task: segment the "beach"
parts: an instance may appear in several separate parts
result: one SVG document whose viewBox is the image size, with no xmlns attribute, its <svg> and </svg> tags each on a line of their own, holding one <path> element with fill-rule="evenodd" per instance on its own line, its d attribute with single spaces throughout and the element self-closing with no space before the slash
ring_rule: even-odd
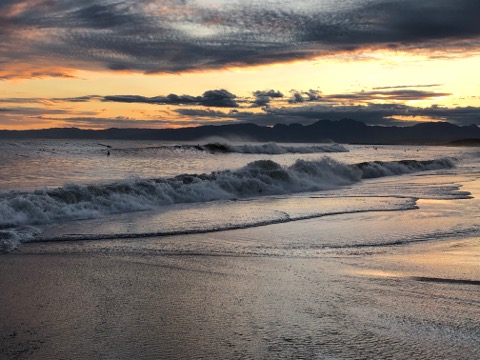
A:
<svg viewBox="0 0 480 360">
<path fill-rule="evenodd" d="M 175 256 L 116 255 L 108 256 L 88 253 L 56 254 L 54 250 L 43 249 L 39 255 L 28 249 L 2 258 L 0 307 L 10 310 L 3 314 L 1 324 L 2 358 L 9 359 L 244 359 L 284 358 L 329 359 L 433 358 L 474 359 L 480 355 L 478 317 L 480 306 L 478 276 L 479 238 L 451 243 L 443 243 L 432 251 L 424 244 L 392 254 L 369 255 L 356 259 L 340 257 L 312 258 L 283 258 L 179 255 Z M 442 265 L 427 266 L 425 260 L 442 256 Z M 476 281 L 439 281 L 434 279 L 471 279 L 470 274 L 476 274 Z M 459 274 L 454 271 L 459 260 L 464 260 Z"/>
<path fill-rule="evenodd" d="M 480 257 L 480 188 L 477 150 L 468 148 L 387 146 L 383 147 L 359 146 L 265 145 L 234 148 L 243 152 L 211 153 L 193 145 L 151 144 L 143 141 L 111 143 L 111 155 L 105 163 L 104 147 L 91 141 L 34 141 L 2 144 L 6 167 L 2 168 L 0 200 L 0 359 L 457 359 L 478 359 L 480 355 L 480 273 L 478 265 Z M 49 168 L 30 168 L 29 163 L 40 158 L 49 163 Z M 280 149 L 289 153 L 271 154 L 271 148 Z M 48 147 L 63 150 L 50 152 L 38 150 Z"/>
<path fill-rule="evenodd" d="M 213 233 L 142 239 L 123 239 L 103 241 L 30 243 L 0 258 L 0 308 L 9 310 L 1 315 L 0 330 L 2 344 L 0 357 L 8 359 L 338 359 L 477 359 L 480 355 L 480 303 L 479 280 L 480 238 L 473 237 L 388 246 L 326 249 L 310 254 L 285 253 L 281 254 L 203 253 L 196 251 L 170 252 L 168 243 L 214 243 L 225 241 L 225 247 L 262 236 L 263 243 L 276 240 L 286 224 L 275 224 L 270 226 Z M 445 204 L 431 202 L 417 210 L 387 214 L 396 223 L 406 221 L 402 216 L 431 212 Z M 352 228 L 368 227 L 371 220 L 366 217 L 348 222 Z M 300 221 L 288 224 L 295 231 L 308 228 Z M 462 200 L 451 201 L 452 211 L 460 209 Z M 340 226 L 338 235 L 349 231 L 344 226 Z M 339 222 L 349 214 L 337 216 Z"/>
</svg>

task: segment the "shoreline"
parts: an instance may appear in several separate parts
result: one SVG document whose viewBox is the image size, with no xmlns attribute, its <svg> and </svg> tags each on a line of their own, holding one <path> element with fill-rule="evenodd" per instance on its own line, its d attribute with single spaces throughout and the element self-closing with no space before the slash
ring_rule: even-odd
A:
<svg viewBox="0 0 480 360">
<path fill-rule="evenodd" d="M 412 244 L 372 254 L 328 256 L 315 258 L 258 256 L 192 255 L 104 254 L 93 251 L 68 253 L 52 244 L 36 253 L 34 244 L 0 257 L 0 307 L 7 310 L 0 319 L 2 349 L 0 355 L 10 359 L 78 358 L 89 359 L 115 359 L 250 358 L 254 359 L 303 357 L 308 358 L 403 358 L 408 355 L 416 358 L 441 357 L 471 359 L 478 358 L 480 334 L 474 315 L 480 310 L 480 294 L 477 283 L 422 281 L 432 277 L 463 279 L 461 273 L 478 274 L 477 260 L 480 256 L 480 239 L 473 238 L 449 242 Z M 419 321 L 433 328 L 426 332 L 419 328 Z M 465 260 L 459 268 L 459 257 Z M 440 254 L 442 261 L 435 263 Z M 467 278 L 476 282 L 480 278 Z"/>
</svg>

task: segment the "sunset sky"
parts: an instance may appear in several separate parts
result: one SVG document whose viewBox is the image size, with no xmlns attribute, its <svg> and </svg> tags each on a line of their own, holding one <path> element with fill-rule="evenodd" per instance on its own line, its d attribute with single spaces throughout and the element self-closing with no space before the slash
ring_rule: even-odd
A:
<svg viewBox="0 0 480 360">
<path fill-rule="evenodd" d="M 480 0 L 344 0 L 289 1 L 211 0 L 97 0 L 0 0 L 0 129 L 35 129 L 57 127 L 72 127 L 98 129 L 117 127 L 161 128 L 249 122 L 267 126 L 279 123 L 311 123 L 321 119 L 353 118 L 374 125 L 409 125 L 423 121 L 447 121 L 459 125 L 480 124 Z"/>
</svg>

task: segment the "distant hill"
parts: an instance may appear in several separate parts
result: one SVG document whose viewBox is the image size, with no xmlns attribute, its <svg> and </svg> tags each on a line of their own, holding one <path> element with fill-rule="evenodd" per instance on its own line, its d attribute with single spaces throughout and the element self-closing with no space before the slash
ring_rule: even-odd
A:
<svg viewBox="0 0 480 360">
<path fill-rule="evenodd" d="M 470 139 L 464 139 L 456 140 L 452 141 L 445 145 L 454 146 L 465 146 L 480 147 L 480 138 L 472 139 L 468 138 Z"/>
<path fill-rule="evenodd" d="M 448 143 L 460 145 L 462 141 L 474 142 L 480 139 L 480 127 L 473 125 L 460 127 L 447 122 L 434 122 L 422 123 L 408 127 L 397 127 L 369 126 L 361 122 L 350 119 L 343 119 L 338 121 L 320 120 L 310 125 L 292 124 L 288 125 L 280 124 L 270 127 L 264 127 L 249 123 L 215 126 L 211 125 L 205 126 L 175 129 L 140 129 L 134 128 L 122 129 L 114 128 L 103 130 L 83 130 L 75 128 L 58 128 L 42 130 L 34 130 L 16 131 L 4 130 L 0 131 L 0 139 L 30 139 L 34 138 L 47 139 L 120 139 L 193 141 L 199 141 L 211 137 L 219 137 L 234 140 L 270 142 L 316 142 L 333 141 L 339 143 L 364 144 L 416 144 L 443 145 Z"/>
</svg>

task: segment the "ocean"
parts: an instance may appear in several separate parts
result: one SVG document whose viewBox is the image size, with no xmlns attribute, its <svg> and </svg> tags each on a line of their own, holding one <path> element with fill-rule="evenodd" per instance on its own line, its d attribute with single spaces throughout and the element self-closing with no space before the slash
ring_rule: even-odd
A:
<svg viewBox="0 0 480 360">
<path fill-rule="evenodd" d="M 478 179 L 478 150 L 465 148 L 398 146 L 359 146 L 331 144 L 230 144 L 224 143 L 182 144 L 133 141 L 112 141 L 101 143 L 90 141 L 33 140 L 0 143 L 0 233 L 3 249 L 7 250 L 29 241 L 75 240 L 155 236 L 216 231 L 265 225 L 349 213 L 415 210 L 418 199 L 463 199 L 471 197 L 470 193 L 462 191 L 462 183 Z M 465 223 L 459 234 L 477 231 L 477 223 Z M 379 245 L 408 240 L 412 237 L 406 234 L 405 239 L 385 237 Z M 329 240 L 323 245 L 315 241 L 315 246 L 342 246 Z M 437 231 L 442 233 L 448 229 L 429 229 L 428 234 Z"/>
<path fill-rule="evenodd" d="M 163 267 L 177 267 L 176 284 L 186 286 L 177 276 L 187 268 L 192 274 L 192 295 L 172 284 L 163 285 L 169 299 L 167 309 L 176 303 L 176 310 L 147 310 L 165 318 L 173 311 L 179 323 L 141 325 L 135 320 L 106 319 L 107 329 L 126 329 L 134 323 L 135 335 L 124 336 L 121 344 L 96 347 L 116 358 L 309 358 L 333 359 L 360 358 L 478 358 L 480 354 L 480 272 L 477 253 L 480 236 L 479 205 L 480 149 L 464 147 L 254 143 L 215 141 L 184 143 L 144 141 L 21 140 L 0 142 L 0 263 L 5 271 L 13 271 L 5 265 L 18 256 L 33 267 L 54 253 L 57 259 L 42 264 L 42 271 L 51 266 L 63 271 L 74 263 L 76 271 L 87 271 L 77 262 L 100 257 L 133 261 L 161 262 Z M 3 324 L 3 340 L 10 340 L 5 354 L 20 354 L 23 345 L 30 349 L 34 344 L 14 340 L 20 332 L 7 324 L 21 324 L 18 313 Z M 73 347 L 65 348 L 68 338 L 55 342 L 52 334 L 41 340 L 53 346 L 32 349 L 31 358 L 55 354 L 72 355 Z M 228 301 L 217 293 L 216 306 L 199 288 L 201 283 L 214 292 L 228 291 L 236 278 L 242 285 Z M 80 358 L 96 358 L 91 347 L 87 348 L 88 339 L 77 334 L 74 341 Z M 444 268 L 445 252 L 464 249 L 464 257 Z M 183 332 L 190 325 L 200 335 L 208 329 L 211 342 Z M 144 281 L 153 281 L 145 272 L 139 293 L 130 296 L 147 301 Z M 213 268 L 232 277 L 215 282 Z M 136 307 L 127 311 L 140 317 L 146 310 Z M 122 298 L 124 285 L 109 290 Z M 128 347 L 131 336 L 142 338 Z M 213 318 L 204 318 L 205 305 Z M 256 290 L 244 290 L 257 281 Z M 432 248 L 444 255 L 432 256 Z M 113 335 L 102 335 L 114 343 Z M 139 341 L 147 348 L 136 349 Z M 210 264 L 221 257 L 222 263 Z M 157 336 L 148 333 L 157 328 Z"/>
</svg>

